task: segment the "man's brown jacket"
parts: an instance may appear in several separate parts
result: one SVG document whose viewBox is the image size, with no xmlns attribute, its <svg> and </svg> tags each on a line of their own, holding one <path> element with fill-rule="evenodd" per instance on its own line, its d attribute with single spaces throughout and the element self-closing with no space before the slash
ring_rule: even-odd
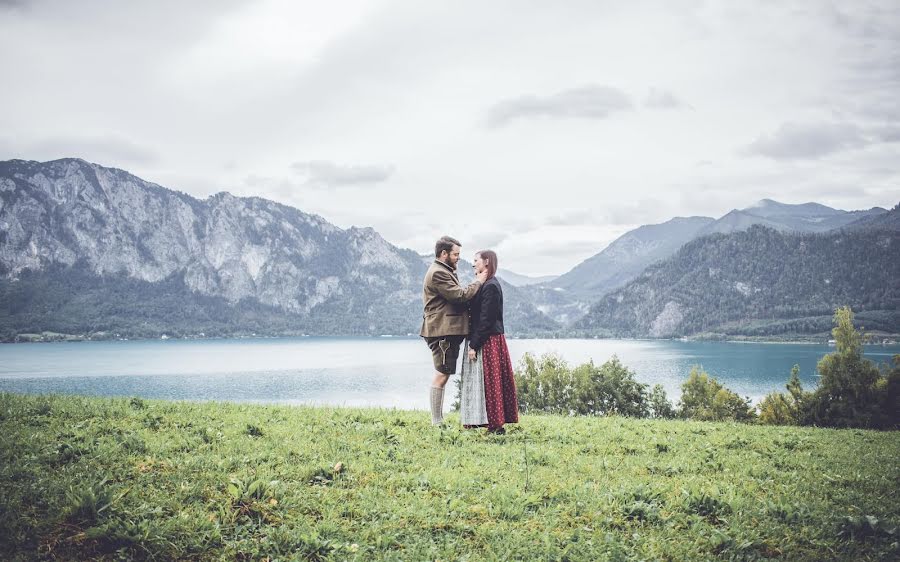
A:
<svg viewBox="0 0 900 562">
<path fill-rule="evenodd" d="M 432 337 L 452 335 L 467 335 L 469 331 L 469 317 L 466 303 L 474 297 L 481 286 L 481 282 L 477 280 L 466 287 L 462 287 L 454 270 L 448 265 L 436 259 L 429 268 L 425 276 L 423 287 L 423 297 L 424 307 L 422 328 L 419 334 L 423 337 Z"/>
</svg>

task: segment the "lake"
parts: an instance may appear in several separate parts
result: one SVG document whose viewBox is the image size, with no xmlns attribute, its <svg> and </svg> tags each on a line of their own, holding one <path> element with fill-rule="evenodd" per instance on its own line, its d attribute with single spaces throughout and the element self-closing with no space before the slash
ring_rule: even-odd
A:
<svg viewBox="0 0 900 562">
<path fill-rule="evenodd" d="M 270 339 L 113 341 L 0 345 L 0 391 L 20 393 L 46 393 L 103 396 L 134 396 L 160 399 L 391 407 L 403 409 L 427 409 L 427 391 L 432 375 L 430 353 L 420 338 L 302 338 Z M 615 354 L 643 383 L 663 385 L 673 403 L 680 394 L 679 388 L 693 365 L 700 365 L 727 387 L 756 401 L 772 390 L 783 390 L 793 364 L 798 364 L 805 389 L 816 385 L 815 365 L 823 355 L 835 349 L 826 345 L 625 340 L 545 340 L 509 339 L 509 347 L 514 363 L 526 353 L 558 353 L 574 366 L 592 359 L 598 365 Z M 889 362 L 893 354 L 900 354 L 900 346 L 865 346 L 865 356 L 877 362 Z"/>
</svg>

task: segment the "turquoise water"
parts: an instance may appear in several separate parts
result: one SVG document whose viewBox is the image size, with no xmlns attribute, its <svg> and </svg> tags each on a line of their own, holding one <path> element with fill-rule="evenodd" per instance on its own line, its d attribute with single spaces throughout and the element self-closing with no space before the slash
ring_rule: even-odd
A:
<svg viewBox="0 0 900 562">
<path fill-rule="evenodd" d="M 306 338 L 288 339 L 193 340 L 90 342 L 0 345 L 0 391 L 23 393 L 48 393 L 105 396 L 136 396 L 148 398 L 389 407 L 424 410 L 432 373 L 429 350 L 419 338 Z M 557 352 L 573 365 L 590 360 L 600 364 L 615 354 L 646 384 L 661 383 L 674 401 L 680 393 L 679 387 L 693 366 L 699 364 L 729 388 L 756 401 L 772 390 L 783 390 L 793 364 L 800 364 L 803 386 L 810 388 L 816 384 L 815 364 L 823 355 L 834 350 L 826 345 L 615 340 L 508 340 L 514 363 L 525 353 Z M 889 362 L 893 354 L 900 354 L 900 346 L 866 346 L 865 355 L 876 362 Z"/>
</svg>

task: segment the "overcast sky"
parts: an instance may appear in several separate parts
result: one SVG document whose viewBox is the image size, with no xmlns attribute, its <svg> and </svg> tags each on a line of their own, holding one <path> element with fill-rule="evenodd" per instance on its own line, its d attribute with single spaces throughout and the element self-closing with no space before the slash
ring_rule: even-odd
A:
<svg viewBox="0 0 900 562">
<path fill-rule="evenodd" d="M 462 239 L 464 255 L 489 246 L 498 252 L 502 267 L 530 275 L 563 273 L 633 227 L 691 215 L 719 216 L 767 197 L 790 203 L 813 201 L 844 209 L 890 207 L 900 202 L 900 2 L 620 1 L 292 1 L 0 0 L 0 158 L 47 160 L 73 156 L 133 172 L 147 180 L 203 198 L 221 191 L 269 198 L 321 216 L 340 227 L 372 226 L 391 242 L 426 254 L 445 232 Z"/>
</svg>

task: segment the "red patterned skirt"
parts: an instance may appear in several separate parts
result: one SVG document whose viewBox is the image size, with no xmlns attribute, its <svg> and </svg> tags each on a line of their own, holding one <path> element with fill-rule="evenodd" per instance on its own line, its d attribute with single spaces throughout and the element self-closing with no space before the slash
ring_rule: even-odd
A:
<svg viewBox="0 0 900 562">
<path fill-rule="evenodd" d="M 496 334 L 488 337 L 481 350 L 484 379 L 485 401 L 489 430 L 496 430 L 500 428 L 506 423 L 518 423 L 518 406 L 513 368 L 504 334 Z"/>
</svg>

